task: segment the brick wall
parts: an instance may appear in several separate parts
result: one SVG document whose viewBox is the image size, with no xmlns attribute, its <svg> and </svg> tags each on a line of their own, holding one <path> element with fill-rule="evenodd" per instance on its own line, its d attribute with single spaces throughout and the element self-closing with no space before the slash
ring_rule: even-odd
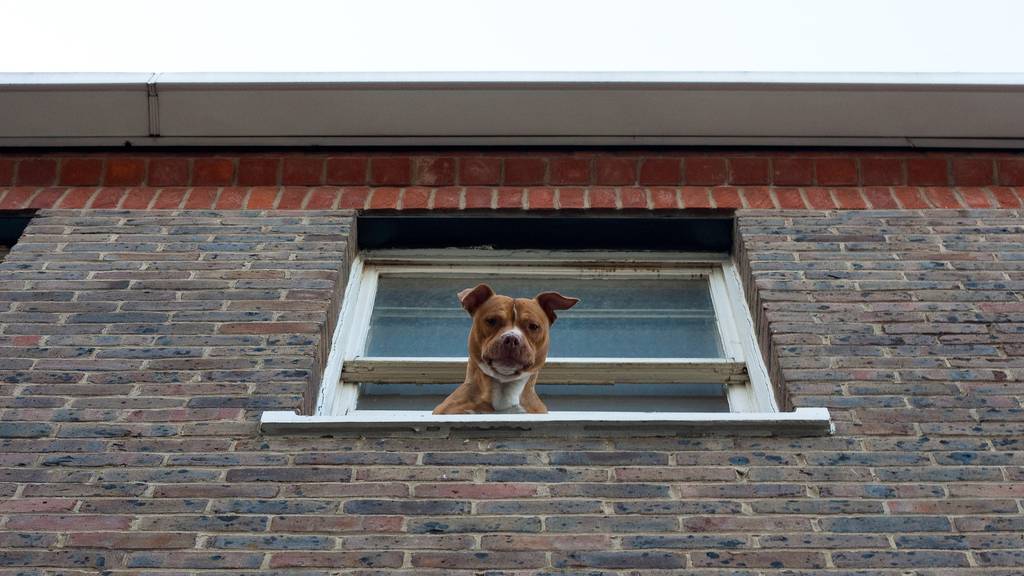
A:
<svg viewBox="0 0 1024 576">
<path fill-rule="evenodd" d="M 807 438 L 681 437 L 520 437 L 505 433 L 258 436 L 254 422 L 260 410 L 298 408 L 315 374 L 344 272 L 351 213 L 307 212 L 56 210 L 42 212 L 0 267 L 0 559 L 3 573 L 252 573 L 261 568 L 310 574 L 488 574 L 521 573 L 632 574 L 656 569 L 691 575 L 1011 576 L 1024 570 L 1021 381 L 1024 374 L 1024 237 L 1019 210 L 740 211 L 737 229 L 738 247 L 778 375 L 795 406 L 829 406 L 837 422 L 836 436 Z"/>
</svg>

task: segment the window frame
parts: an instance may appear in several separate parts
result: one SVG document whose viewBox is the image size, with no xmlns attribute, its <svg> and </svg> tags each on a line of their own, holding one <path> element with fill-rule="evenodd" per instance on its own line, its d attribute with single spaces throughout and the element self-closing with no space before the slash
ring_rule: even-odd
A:
<svg viewBox="0 0 1024 576">
<path fill-rule="evenodd" d="M 779 414 L 779 409 L 756 339 L 755 332 L 737 269 L 727 254 L 716 253 L 620 252 L 566 252 L 537 250 L 431 249 L 403 250 L 364 250 L 353 262 L 316 405 L 315 417 L 360 420 L 376 414 L 386 420 L 423 420 L 430 412 L 410 411 L 357 410 L 358 384 L 344 382 L 344 373 L 375 373 L 374 382 L 462 382 L 467 358 L 371 358 L 360 355 L 365 346 L 378 281 L 381 275 L 463 276 L 473 274 L 515 273 L 540 276 L 640 278 L 707 278 L 725 359 L 551 358 L 541 372 L 541 382 L 580 382 L 571 375 L 577 371 L 606 372 L 620 377 L 639 370 L 635 379 L 647 382 L 708 382 L 708 377 L 727 385 L 728 413 L 671 412 L 656 413 L 608 412 L 588 413 L 600 421 L 635 420 L 639 414 L 672 420 L 700 415 L 700 419 L 727 414 Z M 550 416 L 577 420 L 581 412 L 552 412 Z M 485 415 L 498 420 L 520 421 L 525 415 Z M 738 373 L 746 372 L 741 382 Z"/>
</svg>

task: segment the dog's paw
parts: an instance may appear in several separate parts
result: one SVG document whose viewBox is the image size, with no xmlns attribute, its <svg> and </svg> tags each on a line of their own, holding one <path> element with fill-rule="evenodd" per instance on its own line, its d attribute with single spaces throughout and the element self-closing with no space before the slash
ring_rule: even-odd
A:
<svg viewBox="0 0 1024 576">
<path fill-rule="evenodd" d="M 517 414 L 526 413 L 526 411 L 521 405 L 517 404 L 511 407 L 495 412 L 501 414 Z"/>
</svg>

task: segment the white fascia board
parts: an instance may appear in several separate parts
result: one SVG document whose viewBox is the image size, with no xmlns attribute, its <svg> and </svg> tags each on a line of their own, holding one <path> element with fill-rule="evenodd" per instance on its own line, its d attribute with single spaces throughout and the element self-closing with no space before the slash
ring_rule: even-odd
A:
<svg viewBox="0 0 1024 576">
<path fill-rule="evenodd" d="M 964 141 L 970 146 L 1015 147 L 1024 139 L 1024 75 L 959 74 L 649 73 L 276 74 L 0 75 L 0 145 L 142 145 L 366 145 L 777 145 L 862 146 L 950 144 Z"/>
<path fill-rule="evenodd" d="M 546 414 L 489 414 L 439 415 L 418 411 L 356 411 L 343 416 L 311 416 L 282 411 L 262 412 L 259 430 L 265 434 L 325 433 L 336 432 L 356 433 L 377 430 L 446 432 L 453 429 L 499 429 L 545 433 L 572 434 L 618 430 L 629 433 L 665 432 L 670 433 L 689 432 L 708 435 L 828 435 L 835 431 L 827 408 L 798 408 L 791 412 L 757 413 L 656 413 L 634 412 L 554 412 Z"/>
</svg>

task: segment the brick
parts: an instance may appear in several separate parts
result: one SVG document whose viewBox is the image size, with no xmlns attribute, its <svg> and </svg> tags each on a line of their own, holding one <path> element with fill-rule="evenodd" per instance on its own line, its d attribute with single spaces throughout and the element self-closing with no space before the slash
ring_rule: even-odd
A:
<svg viewBox="0 0 1024 576">
<path fill-rule="evenodd" d="M 694 552 L 691 556 L 694 566 L 700 567 L 739 568 L 770 568 L 775 569 L 796 568 L 825 569 L 826 565 L 825 555 L 820 552 L 790 551 L 773 550 L 765 552 L 759 551 L 723 551 Z"/>
<path fill-rule="evenodd" d="M 5 528 L 16 530 L 72 531 L 79 532 L 88 532 L 102 530 L 127 530 L 131 524 L 132 516 L 74 514 L 60 515 L 39 514 L 41 515 L 22 515 L 9 518 Z"/>
<path fill-rule="evenodd" d="M 206 548 L 257 550 L 319 550 L 333 548 L 335 543 L 333 538 L 323 536 L 307 535 L 272 535 L 268 536 L 258 535 L 221 535 L 208 538 L 205 543 Z"/>
<path fill-rule="evenodd" d="M 331 568 L 346 567 L 385 568 L 396 568 L 402 565 L 404 555 L 400 552 L 367 552 L 341 551 L 339 552 L 278 552 L 273 554 L 270 560 L 270 568 L 290 568 L 323 567 Z"/>
<path fill-rule="evenodd" d="M 921 186 L 950 186 L 948 161 L 944 158 L 911 158 L 906 160 L 907 178 L 907 184 Z"/>
<path fill-rule="evenodd" d="M 541 520 L 536 517 L 481 516 L 467 517 L 452 516 L 439 518 L 408 518 L 407 523 L 407 532 L 411 534 L 446 534 L 469 533 L 537 533 L 541 531 Z"/>
<path fill-rule="evenodd" d="M 4 187 L 13 185 L 16 162 L 14 159 L 8 158 L 0 158 L 0 187 Z"/>
<path fill-rule="evenodd" d="M 226 158 L 198 158 L 193 161 L 193 169 L 192 184 L 198 186 L 228 186 L 234 184 L 235 168 L 233 160 Z"/>
<path fill-rule="evenodd" d="M 678 158 L 646 158 L 641 160 L 639 175 L 636 183 L 642 186 L 677 185 L 682 183 L 682 160 Z M 632 180 L 625 184 L 634 184 Z M 600 183 L 600 167 L 598 183 Z"/>
<path fill-rule="evenodd" d="M 144 184 L 145 180 L 145 161 L 140 158 L 111 157 L 106 160 L 106 168 L 103 180 L 103 184 L 109 186 L 140 186 Z"/>
<path fill-rule="evenodd" d="M 814 170 L 816 177 L 816 183 L 821 186 L 848 186 L 858 184 L 859 179 L 856 160 L 852 158 L 822 158 L 814 160 Z"/>
<path fill-rule="evenodd" d="M 814 161 L 810 158 L 775 158 L 771 160 L 772 172 L 772 184 L 783 186 L 792 186 L 811 185 L 815 184 L 814 172 L 815 166 Z"/>
<path fill-rule="evenodd" d="M 1014 193 L 1013 189 L 998 187 L 994 187 L 989 189 L 1000 208 L 1019 208 L 1021 205 L 1021 199 Z"/>
<path fill-rule="evenodd" d="M 594 500 L 564 499 L 538 499 L 531 500 L 513 500 L 481 501 L 475 503 L 476 513 L 483 514 L 512 515 L 523 514 L 530 515 L 553 514 L 598 514 L 604 511 L 600 501 Z"/>
<path fill-rule="evenodd" d="M 0 209 L 21 209 L 30 205 L 32 199 L 38 192 L 37 188 L 23 187 L 10 189 L 0 202 Z M 89 190 L 90 198 L 94 191 Z"/>
<path fill-rule="evenodd" d="M 729 167 L 729 176 L 728 183 L 734 185 L 767 185 L 771 183 L 770 162 L 768 158 L 745 157 L 733 157 L 728 159 Z"/>
<path fill-rule="evenodd" d="M 668 465 L 668 453 L 625 451 L 627 452 L 551 452 L 548 457 L 551 464 L 557 466 L 595 466 L 634 465 L 642 466 L 649 465 Z"/>
<path fill-rule="evenodd" d="M 394 210 L 398 208 L 400 189 L 394 188 L 374 188 L 371 192 L 368 209 L 375 210 Z"/>
<path fill-rule="evenodd" d="M 497 209 L 519 209 L 523 208 L 523 202 L 525 197 L 523 189 L 517 188 L 511 188 L 506 187 L 497 189 Z"/>
<path fill-rule="evenodd" d="M 742 196 L 747 207 L 755 209 L 770 209 L 775 207 L 770 188 L 754 187 L 749 187 L 741 189 Z"/>
<path fill-rule="evenodd" d="M 288 186 L 316 186 L 324 183 L 325 161 L 323 158 L 302 156 L 304 157 L 285 157 L 283 165 L 281 183 Z"/>
<path fill-rule="evenodd" d="M 276 531 L 293 532 L 339 533 L 360 532 L 401 532 L 403 518 L 398 516 L 321 516 L 301 515 L 299 516 L 277 516 L 272 519 L 271 529 Z"/>
<path fill-rule="evenodd" d="M 311 192 L 309 189 L 301 187 L 291 187 L 282 189 L 279 195 L 277 206 L 277 210 L 298 210 L 303 208 L 308 196 Z"/>
<path fill-rule="evenodd" d="M 265 531 L 268 525 L 268 518 L 255 516 L 243 516 L 220 513 L 215 516 L 211 515 L 156 515 L 140 518 L 137 524 L 137 529 L 144 531 L 173 532 L 177 533 L 190 531 L 201 532 Z"/>
<path fill-rule="evenodd" d="M 961 208 L 960 200 L 955 194 L 952 189 L 946 188 L 933 187 L 924 189 L 924 196 L 933 207 L 940 208 Z"/>
<path fill-rule="evenodd" d="M 738 189 L 730 187 L 718 187 L 711 189 L 711 194 L 716 208 L 742 208 L 742 203 Z"/>
<path fill-rule="evenodd" d="M 403 186 L 411 184 L 411 177 L 412 165 L 411 160 L 407 157 L 375 157 L 370 160 L 369 183 L 376 186 Z"/>
<path fill-rule="evenodd" d="M 546 160 L 542 158 L 518 157 L 508 157 L 504 159 L 504 179 L 503 183 L 507 185 L 522 185 L 527 186 L 538 185 L 542 185 L 546 183 L 546 173 L 547 169 Z"/>
<path fill-rule="evenodd" d="M 238 160 L 238 173 L 237 182 L 239 186 L 275 186 L 280 183 L 279 176 L 279 172 L 281 164 L 281 159 L 274 157 L 243 157 Z"/>
<path fill-rule="evenodd" d="M 143 551 L 129 553 L 126 558 L 126 566 L 130 568 L 179 568 L 202 569 L 254 569 L 259 568 L 263 561 L 263 554 L 255 552 L 189 551 L 178 551 L 171 552 Z"/>
<path fill-rule="evenodd" d="M 702 549 L 714 548 L 719 549 L 723 548 L 727 549 L 744 548 L 749 546 L 749 541 L 747 537 L 741 537 L 714 535 L 689 534 L 685 535 L 658 535 L 626 536 L 621 538 L 622 548 L 633 549 Z M 762 536 L 762 538 L 770 538 L 770 536 Z"/>
<path fill-rule="evenodd" d="M 581 551 L 576 552 L 552 554 L 552 565 L 557 568 L 585 568 L 589 567 L 602 568 L 662 569 L 685 568 L 686 560 L 684 556 L 676 553 L 657 551 L 617 551 L 589 552 Z"/>
<path fill-rule="evenodd" d="M 92 209 L 109 209 L 117 207 L 125 194 L 125 190 L 121 188 L 102 188 L 92 198 L 88 207 Z"/>
<path fill-rule="evenodd" d="M 61 162 L 60 170 L 59 185 L 64 186 L 94 186 L 100 184 L 101 176 L 103 169 L 103 160 L 96 158 L 68 158 Z"/>
<path fill-rule="evenodd" d="M 842 551 L 832 553 L 833 562 L 836 566 L 842 568 L 860 568 L 864 567 L 879 568 L 888 568 L 911 567 L 915 568 L 934 567 L 965 567 L 970 565 L 964 552 L 944 551 L 894 551 L 848 552 Z"/>
<path fill-rule="evenodd" d="M 189 172 L 189 163 L 187 159 L 183 158 L 154 158 L 149 161 L 148 170 L 148 176 L 147 185 L 157 187 L 184 186 L 190 185 Z"/>
<path fill-rule="evenodd" d="M 63 188 L 46 188 L 33 195 L 26 206 L 29 208 L 42 209 L 55 207 L 59 200 L 66 194 L 67 190 Z"/>
<path fill-rule="evenodd" d="M 838 207 L 833 199 L 829 189 L 821 188 L 809 188 L 805 190 L 809 205 L 813 209 L 830 209 Z"/>
<path fill-rule="evenodd" d="M 995 163 L 992 158 L 974 158 L 966 157 L 964 158 L 953 158 L 952 163 L 953 184 L 960 186 L 989 186 L 995 183 L 994 173 Z"/>
<path fill-rule="evenodd" d="M 859 189 L 838 188 L 831 191 L 838 204 L 838 207 L 842 209 L 862 209 L 867 208 L 867 204 Z"/>
<path fill-rule="evenodd" d="M 462 194 L 460 189 L 448 187 L 450 188 L 440 188 L 435 190 L 431 208 L 435 209 L 460 209 L 462 200 Z"/>
<path fill-rule="evenodd" d="M 728 169 L 725 158 L 713 157 L 703 157 L 696 156 L 685 158 L 684 164 L 685 172 L 685 183 L 688 185 L 714 186 L 726 184 L 728 180 Z"/>
<path fill-rule="evenodd" d="M 463 186 L 487 186 L 500 184 L 502 180 L 502 160 L 496 157 L 480 156 L 482 157 L 460 157 L 458 165 L 458 182 Z"/>
<path fill-rule="evenodd" d="M 616 534 L 629 533 L 674 532 L 679 531 L 679 520 L 673 516 L 589 516 L 575 515 L 573 516 L 550 516 L 545 519 L 546 532 L 563 533 L 612 533 Z"/>
<path fill-rule="evenodd" d="M 429 568 L 452 569 L 458 568 L 475 569 L 514 568 L 539 568 L 547 565 L 546 558 L 533 552 L 498 552 L 481 551 L 477 552 L 412 552 L 412 566 L 420 568 Z"/>
<path fill-rule="evenodd" d="M 17 170 L 15 180 L 15 184 L 19 186 L 51 186 L 56 183 L 57 171 L 57 160 L 47 158 L 41 159 L 22 159 L 17 164 Z"/>
<path fill-rule="evenodd" d="M 778 202 L 779 207 L 783 209 L 803 209 L 807 207 L 798 189 L 777 188 L 773 190 Z"/>
<path fill-rule="evenodd" d="M 196 535 L 192 534 L 159 532 L 139 533 L 86 532 L 69 534 L 67 546 L 74 548 L 94 548 L 120 550 L 180 549 L 186 549 L 195 547 Z"/>
<path fill-rule="evenodd" d="M 647 195 L 646 190 L 637 188 L 624 188 L 620 190 L 620 200 L 622 209 L 647 209 L 650 207 Z"/>
<path fill-rule="evenodd" d="M 252 322 L 232 323 L 228 322 L 221 325 L 218 332 L 222 334 L 281 334 L 304 333 L 315 333 L 319 332 L 319 327 L 316 323 L 296 322 Z"/>
<path fill-rule="evenodd" d="M 632 158 L 604 157 L 598 157 L 595 161 L 595 183 L 599 185 L 615 186 L 624 185 L 633 185 L 637 183 L 637 161 Z M 678 180 L 675 182 L 669 182 L 669 184 L 675 184 Z"/>
<path fill-rule="evenodd" d="M 898 186 L 906 184 L 903 172 L 903 164 L 900 160 L 892 158 L 860 158 L 860 164 L 861 184 L 868 186 Z"/>
<path fill-rule="evenodd" d="M 1001 158 L 996 161 L 996 168 L 998 177 L 997 184 L 1004 186 L 1020 186 L 1024 185 L 1024 159 L 1018 158 Z"/>
<path fill-rule="evenodd" d="M 612 547 L 611 538 L 606 535 L 515 535 L 488 535 L 481 538 L 481 548 L 487 550 L 510 550 L 515 551 L 538 550 L 558 550 L 569 551 L 592 550 L 606 550 Z"/>
<path fill-rule="evenodd" d="M 186 195 L 186 190 L 179 188 L 160 189 L 152 205 L 152 209 L 175 209 L 179 207 Z"/>
<path fill-rule="evenodd" d="M 579 188 L 559 188 L 557 198 L 557 205 L 559 209 L 584 209 L 585 194 L 583 189 Z"/>
<path fill-rule="evenodd" d="M 589 158 L 567 157 L 556 157 L 549 160 L 549 184 L 559 186 L 586 185 L 591 183 L 591 161 Z"/>
<path fill-rule="evenodd" d="M 863 517 L 835 518 L 821 518 L 820 522 L 823 530 L 842 533 L 875 532 L 931 532 L 935 531 L 946 532 L 952 529 L 949 520 L 938 516 L 881 516 L 875 517 L 865 516 Z"/>
<path fill-rule="evenodd" d="M 993 207 L 991 202 L 985 190 L 978 188 L 959 188 L 958 191 L 965 204 L 970 208 L 988 208 Z"/>
<path fill-rule="evenodd" d="M 183 205 L 185 209 L 213 209 L 218 195 L 218 189 L 214 187 L 198 187 L 189 189 Z"/>
<path fill-rule="evenodd" d="M 326 176 L 325 183 L 329 185 L 354 185 L 358 186 L 367 184 L 368 164 L 368 159 L 363 157 L 335 157 L 326 159 Z"/>
<path fill-rule="evenodd" d="M 537 486 L 524 484 L 473 484 L 443 483 L 441 484 L 420 484 L 414 487 L 413 496 L 419 498 L 457 498 L 477 500 L 490 499 L 502 499 L 537 496 Z"/>
<path fill-rule="evenodd" d="M 329 188 L 317 188 L 308 194 L 305 206 L 306 210 L 321 210 L 332 209 L 337 205 L 338 208 L 363 208 L 369 195 L 369 190 L 361 188 L 345 188 L 340 190 Z"/>
<path fill-rule="evenodd" d="M 650 188 L 649 193 L 651 200 L 652 208 L 656 210 L 671 209 L 678 209 L 680 206 L 678 194 L 676 188 Z"/>
<path fill-rule="evenodd" d="M 904 187 L 898 187 L 893 189 L 893 195 L 898 201 L 901 206 L 906 209 L 912 209 L 929 208 L 928 204 L 923 198 L 918 188 Z"/>
<path fill-rule="evenodd" d="M 469 510 L 469 504 L 465 502 L 458 502 L 447 500 L 410 500 L 406 501 L 392 500 L 350 500 L 343 505 L 343 512 L 350 514 L 372 514 L 385 515 L 389 514 L 408 515 L 450 515 L 467 514 Z"/>
<path fill-rule="evenodd" d="M 456 159 L 451 157 L 423 157 L 416 160 L 416 174 L 415 183 L 421 186 L 450 186 L 456 183 L 455 177 Z"/>
<path fill-rule="evenodd" d="M 219 195 L 215 204 L 215 208 L 221 210 L 234 210 L 241 209 L 245 204 L 249 189 L 245 188 L 228 187 L 221 190 Z"/>
<path fill-rule="evenodd" d="M 464 193 L 465 209 L 491 209 L 494 199 L 494 191 L 490 188 L 467 188 Z"/>
<path fill-rule="evenodd" d="M 53 498 L 19 498 L 0 501 L 0 513 L 7 514 L 11 514 L 57 512 L 68 512 L 75 507 L 77 500 L 73 499 Z"/>
<path fill-rule="evenodd" d="M 555 190 L 550 188 L 527 188 L 527 203 L 529 210 L 542 210 L 555 208 Z M 435 208 L 439 207 L 435 197 Z"/>
<path fill-rule="evenodd" d="M 700 187 L 688 186 L 681 188 L 681 195 L 682 207 L 685 209 L 703 209 L 712 207 L 711 200 L 709 194 L 708 189 Z"/>
</svg>

